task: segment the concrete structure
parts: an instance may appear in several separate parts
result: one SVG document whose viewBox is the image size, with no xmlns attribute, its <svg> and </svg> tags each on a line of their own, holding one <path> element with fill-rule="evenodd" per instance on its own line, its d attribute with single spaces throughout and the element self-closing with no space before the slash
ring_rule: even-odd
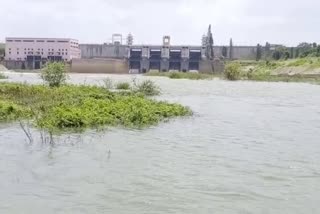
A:
<svg viewBox="0 0 320 214">
<path fill-rule="evenodd" d="M 128 46 L 124 45 L 116 44 L 108 44 L 104 43 L 106 44 L 80 44 L 81 56 L 81 58 L 85 59 L 98 58 L 105 58 L 122 59 L 127 58 L 128 52 Z"/>
<path fill-rule="evenodd" d="M 25 68 L 32 69 L 39 69 L 44 64 L 48 61 L 64 61 L 68 62 L 74 59 L 81 58 L 81 53 L 78 41 L 74 39 L 56 38 L 25 38 L 12 37 L 6 38 L 5 57 L 5 63 L 9 69 L 21 69 Z"/>
<path fill-rule="evenodd" d="M 129 60 L 129 70 L 138 70 L 143 73 L 147 72 L 150 70 L 157 70 L 165 72 L 172 70 L 181 71 L 185 72 L 191 70 L 199 70 L 199 64 L 202 59 L 202 48 L 197 46 L 130 46 L 129 49 L 128 62 Z M 168 42 L 164 43 L 168 45 Z"/>
<path fill-rule="evenodd" d="M 102 58 L 98 59 L 76 59 L 72 60 L 71 70 L 69 71 L 76 73 L 114 73 L 127 74 L 128 72 L 128 61 L 124 59 L 105 59 Z"/>
</svg>

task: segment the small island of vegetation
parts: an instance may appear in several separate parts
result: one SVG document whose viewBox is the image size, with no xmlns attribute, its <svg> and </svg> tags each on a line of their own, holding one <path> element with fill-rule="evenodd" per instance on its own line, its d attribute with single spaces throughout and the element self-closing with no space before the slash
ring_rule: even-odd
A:
<svg viewBox="0 0 320 214">
<path fill-rule="evenodd" d="M 103 126 L 120 126 L 134 128 L 139 128 L 156 124 L 173 117 L 191 115 L 192 113 L 190 109 L 179 104 L 174 104 L 162 101 L 157 101 L 150 98 L 149 95 L 155 95 L 160 92 L 153 82 L 147 81 L 134 85 L 127 90 L 111 90 L 107 87 L 103 86 L 75 85 L 65 84 L 66 75 L 64 65 L 60 63 L 49 63 L 40 76 L 48 83 L 45 85 L 33 85 L 17 83 L 10 83 L 4 82 L 0 83 L 0 122 L 5 122 L 19 120 L 32 120 L 34 125 L 39 128 L 51 131 L 63 131 L 70 129 L 97 128 Z"/>
</svg>

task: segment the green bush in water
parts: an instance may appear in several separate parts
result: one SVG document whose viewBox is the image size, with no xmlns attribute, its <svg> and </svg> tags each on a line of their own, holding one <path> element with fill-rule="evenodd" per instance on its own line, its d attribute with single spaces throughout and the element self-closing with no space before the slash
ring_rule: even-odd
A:
<svg viewBox="0 0 320 214">
<path fill-rule="evenodd" d="M 128 127 L 142 127 L 155 124 L 166 119 L 177 116 L 182 116 L 190 114 L 190 110 L 180 105 L 154 101 L 139 97 L 118 97 L 115 101 L 103 100 L 98 100 L 90 98 L 84 99 L 82 103 L 70 106 L 71 105 L 62 105 L 52 108 L 44 117 L 40 119 L 39 124 L 42 127 L 56 127 L 60 129 L 69 128 L 76 128 L 95 127 L 105 125 L 118 125 Z"/>
<path fill-rule="evenodd" d="M 129 90 L 130 88 L 130 84 L 127 82 L 120 82 L 116 84 L 116 89 L 121 90 Z"/>
<path fill-rule="evenodd" d="M 233 63 L 227 64 L 225 68 L 225 73 L 224 71 L 225 77 L 229 80 L 233 80 L 231 81 L 238 80 L 239 80 L 241 76 L 241 65 L 239 63 L 235 62 Z"/>
<path fill-rule="evenodd" d="M 145 80 L 140 83 L 134 83 L 135 87 L 134 91 L 140 93 L 141 93 L 147 96 L 153 96 L 160 95 L 161 93 L 160 88 L 151 80 Z"/>
<path fill-rule="evenodd" d="M 49 62 L 41 71 L 41 78 L 51 87 L 58 87 L 65 83 L 67 76 L 65 67 L 64 63 L 60 62 Z"/>
<path fill-rule="evenodd" d="M 113 89 L 113 82 L 111 78 L 107 78 L 103 80 L 104 83 L 104 87 L 108 89 Z"/>
<path fill-rule="evenodd" d="M 5 101 L 0 101 L 0 121 L 8 121 L 15 120 L 21 118 L 25 118 L 29 116 L 30 116 L 30 111 L 29 111 L 22 107 L 11 102 Z"/>
<path fill-rule="evenodd" d="M 177 72 L 170 72 L 169 74 L 169 78 L 174 79 L 182 79 L 183 78 L 182 74 L 181 74 Z"/>
<path fill-rule="evenodd" d="M 31 116 L 34 120 L 36 126 L 49 130 L 56 131 L 63 131 L 67 129 L 76 129 L 91 128 L 103 126 L 120 126 L 138 128 L 153 125 L 173 117 L 189 115 L 193 113 L 188 108 L 180 105 L 157 101 L 145 97 L 144 94 L 133 91 L 126 91 L 112 92 L 105 88 L 96 86 L 70 85 L 63 85 L 60 87 L 55 87 L 51 88 L 43 85 L 32 85 L 13 83 L 0 83 L 0 100 L 4 100 L 1 104 L 1 115 L 2 120 L 25 118 Z M 150 93 L 145 87 L 140 86 L 146 94 Z M 27 110 L 32 108 L 32 114 Z M 149 85 L 145 81 L 142 85 Z"/>
<path fill-rule="evenodd" d="M 0 71 L 0 79 L 6 79 L 8 77 L 6 76 L 2 73 Z"/>
</svg>

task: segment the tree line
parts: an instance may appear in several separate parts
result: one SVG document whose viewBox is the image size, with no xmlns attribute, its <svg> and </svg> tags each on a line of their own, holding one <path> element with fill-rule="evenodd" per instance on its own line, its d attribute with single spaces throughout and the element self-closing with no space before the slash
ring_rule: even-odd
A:
<svg viewBox="0 0 320 214">
<path fill-rule="evenodd" d="M 284 60 L 297 58 L 314 57 L 320 57 L 320 44 L 303 42 L 298 45 L 299 46 L 293 47 L 288 47 L 280 45 L 274 45 L 272 46 L 268 41 L 264 47 L 259 44 L 257 44 L 256 51 L 256 60 L 258 61 L 262 59 L 271 60 L 271 59 L 276 60 Z"/>
</svg>

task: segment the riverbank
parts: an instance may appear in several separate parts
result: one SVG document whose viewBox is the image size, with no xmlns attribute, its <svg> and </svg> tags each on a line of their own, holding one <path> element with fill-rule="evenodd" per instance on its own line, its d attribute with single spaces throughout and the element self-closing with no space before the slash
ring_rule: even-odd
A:
<svg viewBox="0 0 320 214">
<path fill-rule="evenodd" d="M 199 80 L 210 79 L 219 78 L 223 78 L 223 74 L 211 74 L 207 73 L 189 72 L 164 72 L 152 71 L 145 74 L 143 75 L 148 76 L 154 76 L 167 77 L 171 79 L 182 79 Z"/>
<path fill-rule="evenodd" d="M 247 60 L 227 62 L 226 65 L 226 72 L 218 74 L 200 73 L 195 73 L 189 72 L 185 73 L 181 72 L 157 72 L 153 71 L 145 74 L 145 76 L 154 76 L 167 77 L 171 79 L 179 79 L 202 80 L 206 79 L 208 80 L 212 79 L 237 80 L 262 81 L 269 82 L 302 82 L 307 83 L 320 84 L 320 58 L 304 58 L 300 59 L 295 59 L 283 61 L 259 61 Z M 228 75 L 230 67 L 232 70 L 232 74 Z"/>
<path fill-rule="evenodd" d="M 239 73 L 238 79 L 243 80 L 263 81 L 272 82 L 302 82 L 320 84 L 320 58 L 301 58 L 296 59 L 277 61 L 234 61 L 227 64 L 238 65 Z"/>
<path fill-rule="evenodd" d="M 25 120 L 31 120 L 36 127 L 52 131 L 80 130 L 87 128 L 97 128 L 103 126 L 120 126 L 132 128 L 140 128 L 157 124 L 162 121 L 165 121 L 174 117 L 191 115 L 192 114 L 190 109 L 181 105 L 160 101 L 156 101 L 146 96 L 142 93 L 138 93 L 131 91 L 111 91 L 104 87 L 81 85 L 65 85 L 60 87 L 52 88 L 42 85 L 33 85 L 17 83 L 8 83 L 2 82 L 0 85 L 0 122 L 5 122 Z"/>
</svg>

